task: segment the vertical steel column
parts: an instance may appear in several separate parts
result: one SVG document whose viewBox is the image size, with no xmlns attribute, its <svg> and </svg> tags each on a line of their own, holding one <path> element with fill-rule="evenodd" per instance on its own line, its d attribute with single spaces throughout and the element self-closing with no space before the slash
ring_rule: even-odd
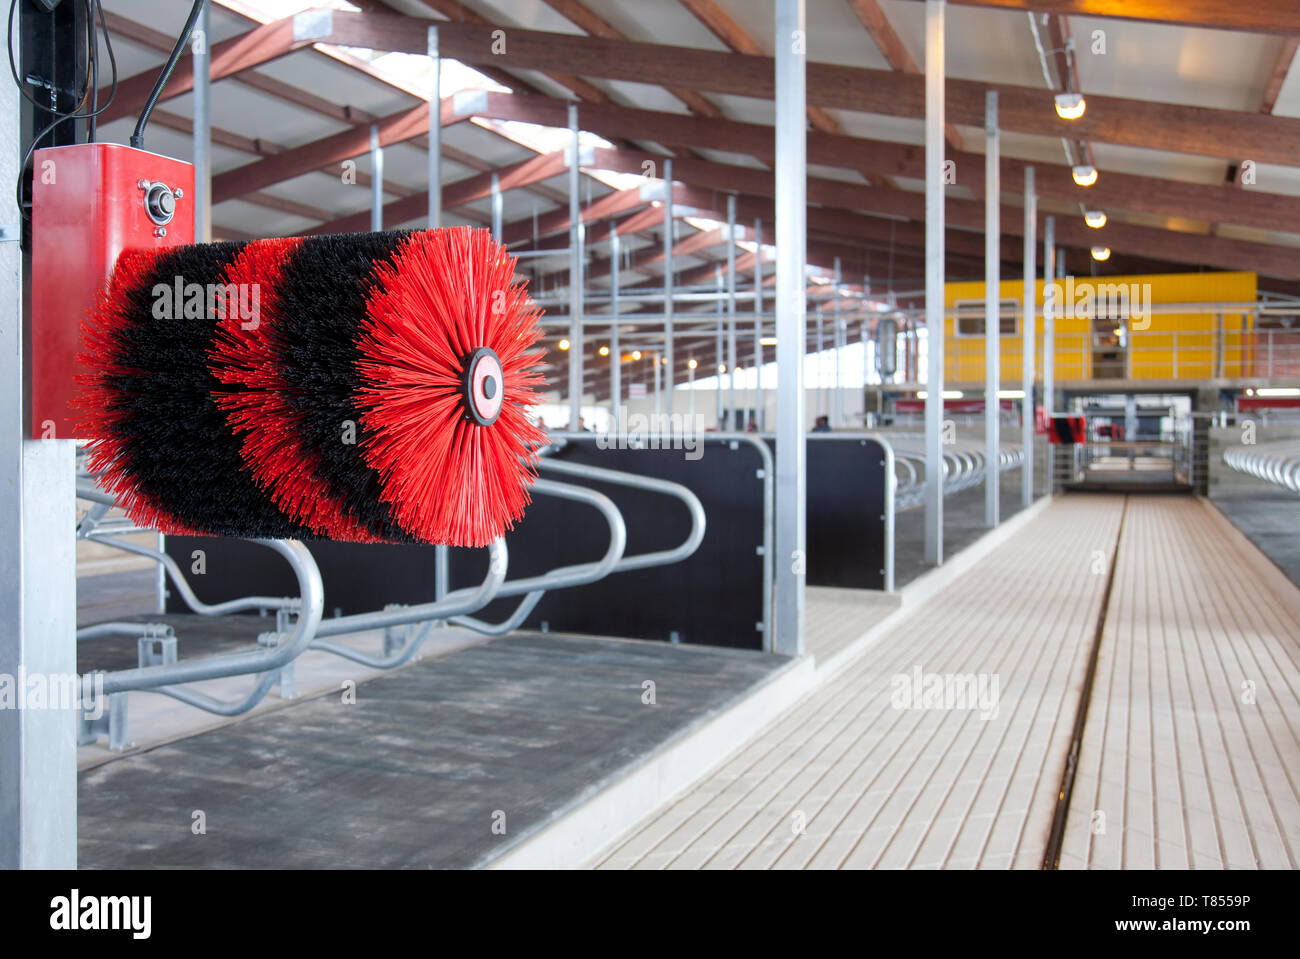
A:
<svg viewBox="0 0 1300 959">
<path fill-rule="evenodd" d="M 441 225 L 442 200 L 441 175 L 441 106 L 440 85 L 441 63 L 438 35 L 438 26 L 427 27 L 427 54 L 430 59 L 431 75 L 431 87 L 428 108 L 428 144 L 427 165 L 428 229 L 438 229 Z M 436 545 L 435 550 L 435 598 L 441 600 L 450 592 L 450 553 L 447 545 Z M 499 235 L 499 231 L 494 231 L 494 235 Z"/>
<path fill-rule="evenodd" d="M 441 194 L 441 147 L 440 72 L 441 64 L 438 41 L 438 26 L 429 26 L 427 30 L 427 54 L 431 61 L 431 74 L 432 86 L 429 103 L 428 129 L 428 229 L 436 229 L 440 227 L 442 199 Z"/>
<path fill-rule="evenodd" d="M 997 466 L 1000 450 L 1000 407 L 998 395 L 1001 376 L 1000 365 L 1000 308 L 1000 135 L 998 125 L 997 91 L 987 91 L 986 96 L 985 207 L 985 418 L 985 524 L 994 527 L 1000 522 L 1000 472 Z"/>
<path fill-rule="evenodd" d="M 775 518 L 776 522 L 776 623 L 773 652 L 801 657 L 804 650 L 806 543 L 806 431 L 803 368 L 806 349 L 806 30 L 804 0 L 775 0 L 775 46 L 776 320 L 778 380 L 777 401 Z"/>
<path fill-rule="evenodd" d="M 20 676 L 52 678 L 76 673 L 75 610 L 75 440 L 70 438 L 28 439 L 24 414 L 22 255 L 17 241 L 0 241 L 0 406 L 0 673 L 13 679 L 14 706 L 26 701 L 27 689 Z M 77 866 L 77 713 L 75 709 L 0 708 L 0 868 L 72 869 Z M 18 146 L 22 139 L 19 91 L 6 81 L 0 89 L 0 171 L 0 181 L 12 185 L 20 176 Z M 12 188 L 0 192 L 0 224 L 17 229 L 21 221 Z"/>
<path fill-rule="evenodd" d="M 623 430 L 620 407 L 622 393 L 621 378 L 621 355 L 619 321 L 620 271 L 619 267 L 620 241 L 617 231 L 613 229 L 610 240 L 610 257 L 611 267 L 610 293 L 611 297 L 610 350 L 611 432 L 617 434 Z"/>
<path fill-rule="evenodd" d="M 827 398 L 824 371 L 824 311 L 823 306 L 819 303 L 816 312 L 815 347 L 817 362 L 815 367 L 816 371 L 817 411 L 819 415 L 826 414 Z"/>
<path fill-rule="evenodd" d="M 717 417 L 719 430 L 730 429 L 730 424 L 725 422 L 726 418 L 730 417 L 730 412 L 724 418 L 724 403 L 723 370 L 726 365 L 724 347 L 724 334 L 722 316 L 724 307 L 722 294 L 725 288 L 721 265 L 715 268 L 716 285 L 719 295 L 716 305 L 717 318 L 716 337 L 716 357 L 715 368 Z"/>
<path fill-rule="evenodd" d="M 1044 287 L 1042 367 L 1043 371 L 1043 407 L 1050 416 L 1054 409 L 1054 323 L 1056 308 L 1053 286 L 1055 275 L 1054 216 L 1047 216 L 1045 220 L 1043 258 Z"/>
<path fill-rule="evenodd" d="M 491 226 L 493 238 L 500 244 L 502 237 L 503 203 L 498 173 L 492 172 L 490 180 Z"/>
<path fill-rule="evenodd" d="M 382 231 L 383 227 L 383 151 L 380 145 L 378 129 L 377 125 L 371 124 L 370 129 L 370 151 L 372 184 L 371 185 L 371 231 Z"/>
<path fill-rule="evenodd" d="M 654 377 L 654 387 L 653 410 L 657 421 L 663 412 L 662 391 L 662 370 L 663 364 L 661 355 L 657 350 L 653 355 Z M 658 422 L 655 423 L 654 432 L 659 430 Z"/>
<path fill-rule="evenodd" d="M 191 36 L 191 47 L 193 58 L 193 152 L 195 181 L 194 214 L 194 242 L 212 242 L 211 208 L 210 71 L 210 0 L 205 0 L 197 24 L 198 42 Z"/>
<path fill-rule="evenodd" d="M 1024 205 L 1024 240 L 1023 289 L 1024 311 L 1022 333 L 1022 388 L 1024 396 L 1022 403 L 1022 505 L 1027 506 L 1033 502 L 1034 409 L 1034 394 L 1036 319 L 1036 260 L 1037 201 L 1033 166 L 1027 166 L 1025 170 Z"/>
<path fill-rule="evenodd" d="M 833 324 L 834 364 L 832 381 L 834 390 L 831 408 L 831 424 L 838 427 L 843 425 L 843 404 L 841 382 L 841 355 L 844 346 L 842 324 L 840 317 L 842 274 L 840 257 L 835 257 L 833 261 L 834 271 L 834 286 L 835 294 L 833 314 Z"/>
<path fill-rule="evenodd" d="M 738 360 L 737 351 L 735 242 L 735 221 L 736 199 L 735 194 L 727 196 L 727 259 L 726 263 L 728 331 L 727 335 L 730 396 L 730 405 L 733 411 L 736 407 L 736 369 Z"/>
<path fill-rule="evenodd" d="M 583 333 L 582 310 L 583 267 L 581 246 L 582 230 L 579 193 L 580 189 L 580 136 L 577 105 L 571 103 L 568 107 L 568 124 L 571 136 L 569 164 L 569 252 L 570 324 L 568 337 L 570 341 L 568 386 L 569 392 L 569 429 L 578 430 L 583 389 Z"/>
<path fill-rule="evenodd" d="M 664 324 L 664 349 L 666 364 L 659 364 L 666 366 L 666 411 L 670 416 L 673 411 L 674 349 L 673 306 L 674 284 L 673 235 L 674 227 L 673 204 L 673 176 L 671 159 L 665 159 L 664 164 L 664 230 L 663 241 L 665 281 L 664 286 L 665 319 Z"/>
<path fill-rule="evenodd" d="M 754 320 L 754 352 L 753 365 L 756 371 L 755 421 L 759 429 L 766 428 L 766 411 L 762 393 L 761 372 L 763 364 L 763 348 L 761 343 L 763 327 L 763 233 L 761 219 L 755 219 L 755 262 L 754 277 L 755 287 L 753 300 Z M 747 428 L 747 422 L 742 427 Z"/>
<path fill-rule="evenodd" d="M 943 562 L 943 385 L 944 369 L 945 217 L 943 173 L 945 137 L 945 0 L 926 0 L 926 53 L 925 68 L 926 112 L 925 116 L 926 220 L 926 322 L 928 355 L 925 412 L 925 562 L 938 565 Z"/>
</svg>

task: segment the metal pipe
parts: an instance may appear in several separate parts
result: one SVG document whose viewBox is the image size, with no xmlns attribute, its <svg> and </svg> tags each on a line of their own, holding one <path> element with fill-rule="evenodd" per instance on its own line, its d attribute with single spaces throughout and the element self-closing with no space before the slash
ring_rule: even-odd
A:
<svg viewBox="0 0 1300 959">
<path fill-rule="evenodd" d="M 925 535 L 924 560 L 937 566 L 943 562 L 943 488 L 940 470 L 943 459 L 943 422 L 945 251 L 944 161 L 945 141 L 945 0 L 926 0 L 925 118 L 926 220 L 926 266 L 927 394 L 925 405 L 926 483 Z"/>
<path fill-rule="evenodd" d="M 492 172 L 490 180 L 491 222 L 492 237 L 500 244 L 502 238 L 503 202 L 498 173 Z"/>
<path fill-rule="evenodd" d="M 1024 454 L 1022 465 L 1022 505 L 1028 507 L 1033 501 L 1034 382 L 1035 369 L 1034 358 L 1036 331 L 1036 266 L 1035 262 L 1037 217 L 1037 203 L 1033 166 L 1025 166 L 1025 179 L 1023 292 L 1024 314 L 1022 333 L 1022 416 L 1021 431 Z"/>
<path fill-rule="evenodd" d="M 805 279 L 806 249 L 806 56 L 798 44 L 806 35 L 805 0 L 775 0 L 775 86 L 776 278 L 776 314 L 778 374 L 776 456 L 776 551 L 779 558 L 776 574 L 776 634 L 772 651 L 793 656 L 804 655 L 806 540 L 806 493 L 805 402 L 803 380 L 806 320 Z"/>
<path fill-rule="evenodd" d="M 569 399 L 569 428 L 575 430 L 580 428 L 583 382 L 583 274 L 582 244 L 583 234 L 580 205 L 580 132 L 578 124 L 578 109 L 576 104 L 568 104 L 567 115 L 571 139 L 568 178 L 569 202 L 569 251 L 570 257 L 569 280 L 569 375 L 568 379 Z"/>
<path fill-rule="evenodd" d="M 666 362 L 665 381 L 666 395 L 666 410 L 670 417 L 673 411 L 674 373 L 674 308 L 673 295 L 674 271 L 673 246 L 674 242 L 673 185 L 672 160 L 667 158 L 664 162 L 664 235 L 663 240 L 665 283 L 665 295 L 664 350 Z"/>
<path fill-rule="evenodd" d="M 278 669 L 295 659 L 315 634 L 320 623 L 323 604 L 323 587 L 318 568 L 305 546 L 293 540 L 249 539 L 277 552 L 290 563 L 298 582 L 301 600 L 298 619 L 287 641 L 267 650 L 232 653 L 194 660 L 105 673 L 102 690 L 109 694 L 131 690 L 147 690 L 174 695 L 173 685 Z M 208 697 L 190 696 L 184 702 L 210 701 Z M 210 700 L 214 705 L 227 706 L 218 700 Z"/>
<path fill-rule="evenodd" d="M 727 196 L 727 274 L 728 352 L 728 364 L 730 391 L 730 406 L 733 411 L 736 407 L 737 332 L 736 325 L 736 260 L 735 255 L 736 199 L 734 193 Z"/>
<path fill-rule="evenodd" d="M 620 275 L 619 263 L 620 239 L 617 231 L 613 231 L 610 238 L 611 250 L 611 266 L 610 281 L 611 285 L 610 360 L 611 416 L 610 433 L 621 432 L 621 414 L 620 407 L 622 396 L 621 371 L 621 353 L 619 323 L 619 297 Z"/>
<path fill-rule="evenodd" d="M 508 565 L 508 552 L 503 538 L 498 538 L 489 547 L 488 572 L 477 588 L 460 590 L 440 598 L 437 602 L 349 617 L 340 617 L 325 621 L 317 631 L 317 636 L 310 644 L 310 649 L 332 653 L 373 668 L 388 669 L 403 664 L 413 657 L 429 634 L 429 628 L 435 620 L 443 620 L 480 609 L 494 599 L 504 581 Z M 351 647 L 321 641 L 321 637 L 422 623 L 425 627 L 410 636 L 404 646 L 385 656 L 373 656 Z"/>
<path fill-rule="evenodd" d="M 754 305 L 754 351 L 753 366 L 756 371 L 755 422 L 758 429 L 766 428 L 766 411 L 762 395 L 761 371 L 763 363 L 762 330 L 763 298 L 763 232 L 761 219 L 756 219 L 754 228 L 755 232 L 755 281 L 753 293 Z M 741 429 L 748 429 L 748 423 L 743 423 Z"/>
<path fill-rule="evenodd" d="M 717 301 L 716 342 L 716 360 L 714 370 L 716 386 L 716 402 L 717 426 L 719 430 L 730 428 L 731 422 L 724 423 L 724 419 L 735 419 L 729 411 L 724 417 L 723 371 L 727 369 L 724 351 L 724 340 L 722 315 L 724 304 L 724 298 L 720 296 Z M 718 288 L 721 293 L 724 289 L 722 269 L 720 265 L 714 269 Z"/>
<path fill-rule="evenodd" d="M 383 151 L 380 143 L 378 125 L 372 124 L 370 128 L 371 191 L 371 231 L 377 232 L 383 230 Z"/>
<path fill-rule="evenodd" d="M 1054 282 L 1055 278 L 1055 216 L 1046 216 L 1045 221 L 1043 252 L 1044 257 L 1043 268 L 1044 284 L 1042 365 L 1043 371 L 1043 405 L 1048 416 L 1054 411 L 1054 323 L 1056 310 Z"/>
<path fill-rule="evenodd" d="M 441 142 L 442 136 L 440 83 L 441 61 L 439 49 L 438 27 L 434 25 L 427 28 L 427 54 L 431 61 L 431 90 L 428 115 L 428 137 L 429 141 L 427 163 L 428 205 L 428 229 L 438 229 L 441 225 L 442 192 L 441 187 Z"/>
<path fill-rule="evenodd" d="M 986 93 L 985 205 L 985 456 L 988 461 L 995 461 L 1000 451 L 1000 403 L 999 399 L 1001 338 L 1000 327 L 1000 133 L 998 125 L 998 94 L 991 90 Z M 994 468 L 985 473 L 985 524 L 991 527 L 1000 523 L 1000 472 Z"/>
<path fill-rule="evenodd" d="M 211 151 L 210 124 L 211 108 L 210 85 L 210 0 L 204 0 L 198 22 L 198 37 L 192 39 L 193 111 L 192 121 L 195 195 L 194 200 L 194 242 L 212 243 L 211 200 Z"/>
</svg>

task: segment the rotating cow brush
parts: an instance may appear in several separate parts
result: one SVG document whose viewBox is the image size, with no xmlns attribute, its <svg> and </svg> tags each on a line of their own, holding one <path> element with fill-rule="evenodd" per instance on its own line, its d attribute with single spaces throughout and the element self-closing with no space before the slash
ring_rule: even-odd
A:
<svg viewBox="0 0 1300 959">
<path fill-rule="evenodd" d="M 514 525 L 527 505 L 542 433 L 524 414 L 540 381 L 539 312 L 522 283 L 514 283 L 514 260 L 485 230 L 456 228 L 433 231 L 376 233 L 207 244 L 122 253 L 96 311 L 84 325 L 78 435 L 91 440 L 88 464 L 137 524 L 172 533 L 483 546 Z"/>
</svg>

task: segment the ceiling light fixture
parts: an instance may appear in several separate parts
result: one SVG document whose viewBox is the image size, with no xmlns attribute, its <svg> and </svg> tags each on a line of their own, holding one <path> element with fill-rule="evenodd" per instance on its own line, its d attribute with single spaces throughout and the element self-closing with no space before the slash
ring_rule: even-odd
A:
<svg viewBox="0 0 1300 959">
<path fill-rule="evenodd" d="M 1111 254 L 1110 248 L 1099 246 L 1095 246 L 1091 248 L 1091 255 L 1093 259 L 1100 262 L 1108 260 Z"/>
<path fill-rule="evenodd" d="M 1055 95 L 1055 108 L 1057 115 L 1066 120 L 1074 120 L 1080 118 L 1086 110 L 1086 101 L 1081 93 L 1073 92 L 1065 92 Z"/>
<path fill-rule="evenodd" d="M 1088 164 L 1083 164 L 1072 167 L 1072 176 L 1076 184 L 1083 187 L 1087 187 L 1095 184 L 1098 178 L 1098 171 L 1096 167 Z"/>
<path fill-rule="evenodd" d="M 1086 225 L 1094 229 L 1099 229 L 1105 226 L 1108 219 L 1105 212 L 1098 210 L 1090 210 L 1084 212 L 1084 217 Z"/>
</svg>

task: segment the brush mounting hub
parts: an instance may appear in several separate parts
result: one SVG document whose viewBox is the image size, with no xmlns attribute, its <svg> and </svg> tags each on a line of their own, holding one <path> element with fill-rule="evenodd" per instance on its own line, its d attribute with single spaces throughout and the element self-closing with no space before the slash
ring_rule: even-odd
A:
<svg viewBox="0 0 1300 959">
<path fill-rule="evenodd" d="M 463 364 L 462 385 L 462 395 L 466 418 L 480 426 L 487 426 L 495 422 L 501 411 L 504 399 L 504 385 L 502 364 L 497 354 L 489 348 L 482 347 L 477 349 L 466 358 Z"/>
</svg>

